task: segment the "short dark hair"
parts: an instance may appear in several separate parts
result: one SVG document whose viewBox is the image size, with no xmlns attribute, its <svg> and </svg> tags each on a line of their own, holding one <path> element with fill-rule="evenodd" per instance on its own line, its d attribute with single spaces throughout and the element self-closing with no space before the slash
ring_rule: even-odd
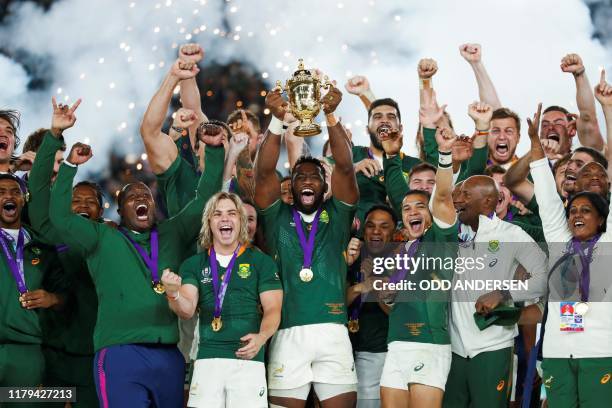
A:
<svg viewBox="0 0 612 408">
<path fill-rule="evenodd" d="M 606 232 L 606 220 L 608 216 L 609 210 L 609 205 L 605 198 L 604 198 L 599 194 L 593 192 L 587 191 L 581 191 L 569 197 L 566 208 L 565 207 L 566 214 L 566 218 L 569 218 L 570 210 L 573 202 L 578 198 L 583 197 L 587 198 L 590 202 L 595 208 L 599 214 L 604 220 L 603 224 L 599 228 L 599 232 Z"/>
<path fill-rule="evenodd" d="M 296 162 L 293 167 L 293 170 L 291 174 L 291 181 L 296 173 L 295 170 L 300 165 L 307 163 L 311 163 L 316 165 L 321 171 L 323 178 L 324 182 L 326 177 L 326 172 L 320 160 L 311 156 L 307 156 L 303 155 L 304 156 L 300 156 Z"/>
<path fill-rule="evenodd" d="M 257 115 L 247 109 L 243 109 L 246 115 L 248 120 L 252 123 L 255 129 L 259 132 L 261 129 L 260 121 Z M 241 115 L 242 109 L 237 109 L 230 113 L 227 118 L 227 125 L 237 121 L 241 119 Z"/>
<path fill-rule="evenodd" d="M 371 213 L 375 211 L 383 211 L 389 214 L 392 218 L 395 225 L 397 225 L 398 221 L 397 215 L 395 213 L 392 209 L 392 208 L 387 205 L 383 204 L 376 204 L 369 208 L 364 217 L 364 223 L 368 218 Z"/>
<path fill-rule="evenodd" d="M 45 135 L 48 130 L 49 129 L 41 128 L 28 135 L 23 146 L 23 152 L 34 151 L 32 152 L 37 152 L 42 144 Z M 66 145 L 62 137 L 62 145 L 60 150 L 65 151 L 66 149 Z"/>
<path fill-rule="evenodd" d="M 561 106 L 553 105 L 548 107 L 541 113 L 543 114 L 554 111 L 558 111 L 563 113 L 563 114 L 567 116 L 569 115 L 569 111 Z"/>
<path fill-rule="evenodd" d="M 497 109 L 493 111 L 491 119 L 491 121 L 497 119 L 502 119 L 511 118 L 515 120 L 517 131 L 520 135 L 520 126 L 521 128 L 520 118 L 517 113 L 513 111 L 508 108 L 503 107 Z"/>
<path fill-rule="evenodd" d="M 120 190 L 117 196 L 118 211 L 119 210 L 121 210 L 123 202 L 124 199 L 127 192 L 128 191 L 134 186 L 139 185 L 144 185 L 150 192 L 150 190 L 149 186 L 145 183 L 140 181 L 134 181 L 136 182 L 131 182 L 124 185 Z"/>
<path fill-rule="evenodd" d="M 605 156 L 600 152 L 599 151 L 589 147 L 582 146 L 573 150 L 572 155 L 575 153 L 580 152 L 585 153 L 592 157 L 594 161 L 599 163 L 600 164 L 606 169 L 608 168 L 608 162 Z"/>
<path fill-rule="evenodd" d="M 402 200 L 411 195 L 420 195 L 426 197 L 428 201 L 431 199 L 431 195 L 426 191 L 425 190 L 409 189 L 407 193 L 404 196 Z"/>
<path fill-rule="evenodd" d="M 81 181 L 74 185 L 73 190 L 73 191 L 77 188 L 82 186 L 86 186 L 92 188 L 96 193 L 96 195 L 100 208 L 103 208 L 103 195 L 104 197 L 103 191 L 100 185 L 94 182 L 88 181 Z"/>
<path fill-rule="evenodd" d="M 396 109 L 399 122 L 401 123 L 401 114 L 400 109 L 398 103 L 394 100 L 390 98 L 380 98 L 382 99 L 377 99 L 373 101 L 370 105 L 368 109 L 368 121 L 370 120 L 373 109 L 374 109 L 379 106 L 390 106 Z"/>
<path fill-rule="evenodd" d="M 495 174 L 506 174 L 507 170 L 501 166 L 499 165 L 494 165 L 487 167 L 484 172 L 486 176 L 492 177 L 494 173 Z"/>
<path fill-rule="evenodd" d="M 411 168 L 409 175 L 409 179 L 413 177 L 411 176 L 416 173 L 420 173 L 426 171 L 432 171 L 435 173 L 437 172 L 437 168 L 431 164 L 427 162 L 422 162 L 418 164 Z"/>
<path fill-rule="evenodd" d="M 0 180 L 4 179 L 11 180 L 17 183 L 18 184 L 23 195 L 27 195 L 28 191 L 27 186 L 24 180 L 18 176 L 12 173 L 8 172 L 0 172 Z"/>
<path fill-rule="evenodd" d="M 17 148 L 20 142 L 20 140 L 17 134 L 20 124 L 20 113 L 16 110 L 0 110 L 0 119 L 6 120 L 12 127 L 14 132 L 15 142 L 14 148 Z"/>
<path fill-rule="evenodd" d="M 569 153 L 564 156 L 556 161 L 553 166 L 552 168 L 553 176 L 556 175 L 557 170 L 562 166 L 567 163 L 568 163 L 571 157 L 571 153 Z"/>
</svg>

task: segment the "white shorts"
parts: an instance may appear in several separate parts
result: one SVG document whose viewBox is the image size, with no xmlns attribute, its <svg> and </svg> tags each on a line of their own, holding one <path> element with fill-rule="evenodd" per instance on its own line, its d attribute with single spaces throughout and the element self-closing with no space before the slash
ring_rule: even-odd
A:
<svg viewBox="0 0 612 408">
<path fill-rule="evenodd" d="M 257 361 L 222 358 L 214 359 L 200 359 L 195 361 L 195 367 L 189 393 L 188 407 L 201 408 L 201 407 L 212 408 L 237 407 L 263 408 L 268 406 L 264 363 Z"/>
<path fill-rule="evenodd" d="M 268 388 L 273 389 L 285 390 L 297 388 L 309 383 L 344 384 L 357 384 L 357 380 L 351 345 L 347 329 L 344 325 L 331 323 L 325 323 L 291 327 L 280 330 L 274 335 L 270 345 L 270 354 L 268 366 Z"/>
<path fill-rule="evenodd" d="M 408 390 L 409 384 L 423 384 L 444 390 L 452 361 L 451 344 L 443 345 L 426 343 L 395 341 L 388 345 L 388 350 L 379 386 L 397 389 Z"/>
<path fill-rule="evenodd" d="M 359 400 L 366 399 L 380 400 L 380 382 L 387 353 L 385 352 L 378 353 L 366 352 L 361 352 L 359 351 L 355 353 L 355 364 L 358 381 L 358 395 L 357 397 Z"/>
</svg>

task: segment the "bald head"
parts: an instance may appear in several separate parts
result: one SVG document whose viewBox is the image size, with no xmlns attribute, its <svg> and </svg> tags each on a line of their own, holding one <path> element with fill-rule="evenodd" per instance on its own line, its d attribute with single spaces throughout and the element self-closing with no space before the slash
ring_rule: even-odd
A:
<svg viewBox="0 0 612 408">
<path fill-rule="evenodd" d="M 480 215 L 488 216 L 494 212 L 499 198 L 499 193 L 494 179 L 488 176 L 483 176 L 479 175 L 470 177 L 464 181 L 458 194 L 454 202 L 461 222 L 477 228 L 478 224 L 478 219 Z"/>
</svg>

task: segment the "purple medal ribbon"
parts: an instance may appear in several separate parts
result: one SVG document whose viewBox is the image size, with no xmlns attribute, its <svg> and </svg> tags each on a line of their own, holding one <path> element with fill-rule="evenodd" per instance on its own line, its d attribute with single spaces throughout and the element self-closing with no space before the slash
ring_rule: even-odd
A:
<svg viewBox="0 0 612 408">
<path fill-rule="evenodd" d="M 118 230 L 124 235 L 137 251 L 147 266 L 151 273 L 151 278 L 154 285 L 160 284 L 160 281 L 158 271 L 158 230 L 154 227 L 150 233 L 150 239 L 151 255 L 149 256 L 146 250 L 130 237 L 128 233 L 123 227 Z"/>
<path fill-rule="evenodd" d="M 575 254 L 578 254 L 580 258 L 582 266 L 582 270 L 580 278 L 580 285 L 581 301 L 584 302 L 588 301 L 589 296 L 590 276 L 590 264 L 592 260 L 594 247 L 600 238 L 600 234 L 597 234 L 596 236 L 587 241 L 587 254 L 585 254 L 580 241 L 579 241 L 574 238 L 572 240 L 572 244 Z"/>
<path fill-rule="evenodd" d="M 210 265 L 212 273 L 212 279 L 215 302 L 214 317 L 218 319 L 221 315 L 222 307 L 224 299 L 232 274 L 232 270 L 237 257 L 238 252 L 241 246 L 239 244 L 234 252 L 226 270 L 225 276 L 221 283 L 221 287 L 219 287 L 219 280 L 218 265 L 215 252 L 214 247 L 211 247 L 210 254 Z"/>
<path fill-rule="evenodd" d="M 410 264 L 408 264 L 408 269 L 402 269 L 398 271 L 391 277 L 390 282 L 392 283 L 396 283 L 404 279 L 410 269 Z M 419 238 L 412 243 L 408 249 L 407 254 L 408 258 L 412 258 L 416 252 L 418 248 L 421 238 Z M 405 253 L 405 245 L 402 245 L 402 249 L 400 252 L 400 258 L 403 258 L 403 254 Z"/>
<path fill-rule="evenodd" d="M 9 247 L 9 242 L 14 243 L 14 238 L 4 231 L 5 230 L 0 229 L 0 242 L 3 251 L 6 257 L 9 268 L 17 284 L 18 290 L 21 295 L 28 291 L 25 281 L 24 266 L 23 268 L 24 248 L 25 234 L 23 228 L 20 228 L 14 257 L 13 252 Z"/>
<path fill-rule="evenodd" d="M 314 249 L 315 238 L 318 227 L 318 223 L 322 208 L 321 206 L 317 211 L 313 221 L 311 230 L 309 234 L 308 239 L 306 239 L 304 231 L 302 225 L 300 216 L 298 212 L 295 208 L 292 208 L 293 217 L 300 244 L 304 252 L 303 263 L 302 268 L 310 268 L 312 264 L 312 257 Z"/>
<path fill-rule="evenodd" d="M 506 216 L 504 220 L 510 222 L 512 222 L 514 217 L 511 211 L 509 210 L 508 209 Z"/>
<path fill-rule="evenodd" d="M 374 159 L 374 156 L 370 148 L 367 149 L 367 154 L 370 159 Z"/>
</svg>

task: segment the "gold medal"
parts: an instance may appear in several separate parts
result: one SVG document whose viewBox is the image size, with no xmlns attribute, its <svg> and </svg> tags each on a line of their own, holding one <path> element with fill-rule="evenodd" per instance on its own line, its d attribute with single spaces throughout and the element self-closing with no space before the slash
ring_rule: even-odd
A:
<svg viewBox="0 0 612 408">
<path fill-rule="evenodd" d="M 586 302 L 577 302 L 575 306 L 575 310 L 576 314 L 583 316 L 588 312 L 589 308 L 589 304 Z"/>
<path fill-rule="evenodd" d="M 163 294 L 165 293 L 165 289 L 164 285 L 160 282 L 155 283 L 154 281 L 153 284 L 153 289 L 155 293 L 159 294 Z"/>
<path fill-rule="evenodd" d="M 211 323 L 212 330 L 215 332 L 221 331 L 222 325 L 221 317 L 214 317 Z"/>
<path fill-rule="evenodd" d="M 313 271 L 309 268 L 303 268 L 300 272 L 299 274 L 300 278 L 303 282 L 310 282 L 313 278 Z"/>
<path fill-rule="evenodd" d="M 348 328 L 349 332 L 354 333 L 358 332 L 359 330 L 359 323 L 358 319 L 350 319 L 348 323 Z"/>
</svg>

